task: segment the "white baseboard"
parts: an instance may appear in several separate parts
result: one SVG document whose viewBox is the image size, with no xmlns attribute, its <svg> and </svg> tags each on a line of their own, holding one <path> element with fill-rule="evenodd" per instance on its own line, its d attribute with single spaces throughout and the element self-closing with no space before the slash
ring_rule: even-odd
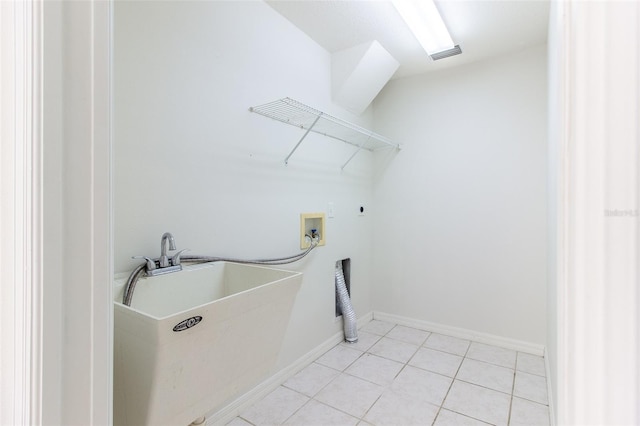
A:
<svg viewBox="0 0 640 426">
<path fill-rule="evenodd" d="M 540 356 L 544 356 L 544 345 L 537 344 L 476 331 L 467 329 L 450 326 L 386 313 L 375 311 L 373 313 L 373 319 L 389 322 L 405 326 L 447 335 L 505 348 Z"/>
<path fill-rule="evenodd" d="M 359 329 L 363 327 L 365 325 L 373 320 L 373 312 L 369 312 L 361 317 L 357 320 L 357 328 Z"/>
<path fill-rule="evenodd" d="M 224 425 L 230 421 L 242 411 L 261 399 L 310 364 L 327 351 L 344 340 L 344 333 L 341 331 L 335 334 L 324 342 L 298 359 L 292 364 L 276 373 L 225 407 L 206 416 L 206 426 L 220 426 Z M 357 321 L 359 329 L 373 319 L 373 313 L 370 312 L 360 317 Z"/>
</svg>

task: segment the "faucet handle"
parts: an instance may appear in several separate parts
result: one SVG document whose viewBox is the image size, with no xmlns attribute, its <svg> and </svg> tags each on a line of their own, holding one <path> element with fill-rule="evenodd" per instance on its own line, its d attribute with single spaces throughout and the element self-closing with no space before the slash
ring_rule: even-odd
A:
<svg viewBox="0 0 640 426">
<path fill-rule="evenodd" d="M 156 262 L 151 259 L 145 256 L 132 256 L 132 259 L 145 259 L 146 261 L 146 265 L 147 271 L 150 271 L 156 269 Z"/>
<path fill-rule="evenodd" d="M 173 255 L 171 259 L 171 264 L 174 266 L 179 265 L 181 264 L 181 260 L 180 257 L 182 253 L 191 250 L 189 249 L 182 249 Z"/>
</svg>

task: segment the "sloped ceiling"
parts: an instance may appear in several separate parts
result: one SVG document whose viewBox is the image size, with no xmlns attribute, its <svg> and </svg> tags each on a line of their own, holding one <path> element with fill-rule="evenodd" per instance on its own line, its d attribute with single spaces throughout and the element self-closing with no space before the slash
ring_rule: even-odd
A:
<svg viewBox="0 0 640 426">
<path fill-rule="evenodd" d="M 528 1 L 500 0 L 489 1 L 481 0 L 463 0 L 435 1 L 456 45 L 460 44 L 463 54 L 433 62 L 413 36 L 391 3 L 387 1 L 346 0 L 338 1 L 316 0 L 267 0 L 268 4 L 331 53 L 376 39 L 401 64 L 393 78 L 398 78 L 451 67 L 517 52 L 532 46 L 546 43 L 547 37 L 549 2 L 545 0 Z"/>
</svg>

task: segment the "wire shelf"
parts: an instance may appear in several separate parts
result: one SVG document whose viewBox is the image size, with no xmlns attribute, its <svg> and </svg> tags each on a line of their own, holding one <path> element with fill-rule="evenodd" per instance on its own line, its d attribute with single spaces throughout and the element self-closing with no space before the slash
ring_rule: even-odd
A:
<svg viewBox="0 0 640 426">
<path fill-rule="evenodd" d="M 309 132 L 320 134 L 346 143 L 358 148 L 342 167 L 343 169 L 361 149 L 372 151 L 384 148 L 391 148 L 400 149 L 400 145 L 374 132 L 349 122 L 320 111 L 290 98 L 284 98 L 272 102 L 249 108 L 250 111 L 281 122 L 306 130 L 301 139 L 285 159 L 285 165 L 291 156 L 302 142 Z"/>
</svg>

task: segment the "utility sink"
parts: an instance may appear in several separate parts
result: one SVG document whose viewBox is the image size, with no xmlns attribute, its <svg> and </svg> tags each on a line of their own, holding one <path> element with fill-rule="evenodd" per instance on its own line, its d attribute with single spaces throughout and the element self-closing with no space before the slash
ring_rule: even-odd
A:
<svg viewBox="0 0 640 426">
<path fill-rule="evenodd" d="M 125 280 L 117 280 L 115 289 L 114 420 L 115 425 L 186 425 L 206 414 L 220 409 L 265 379 L 275 366 L 295 298 L 302 281 L 302 273 L 266 267 L 225 262 L 186 266 L 179 272 L 140 279 L 137 283 L 130 307 L 121 303 Z"/>
</svg>

